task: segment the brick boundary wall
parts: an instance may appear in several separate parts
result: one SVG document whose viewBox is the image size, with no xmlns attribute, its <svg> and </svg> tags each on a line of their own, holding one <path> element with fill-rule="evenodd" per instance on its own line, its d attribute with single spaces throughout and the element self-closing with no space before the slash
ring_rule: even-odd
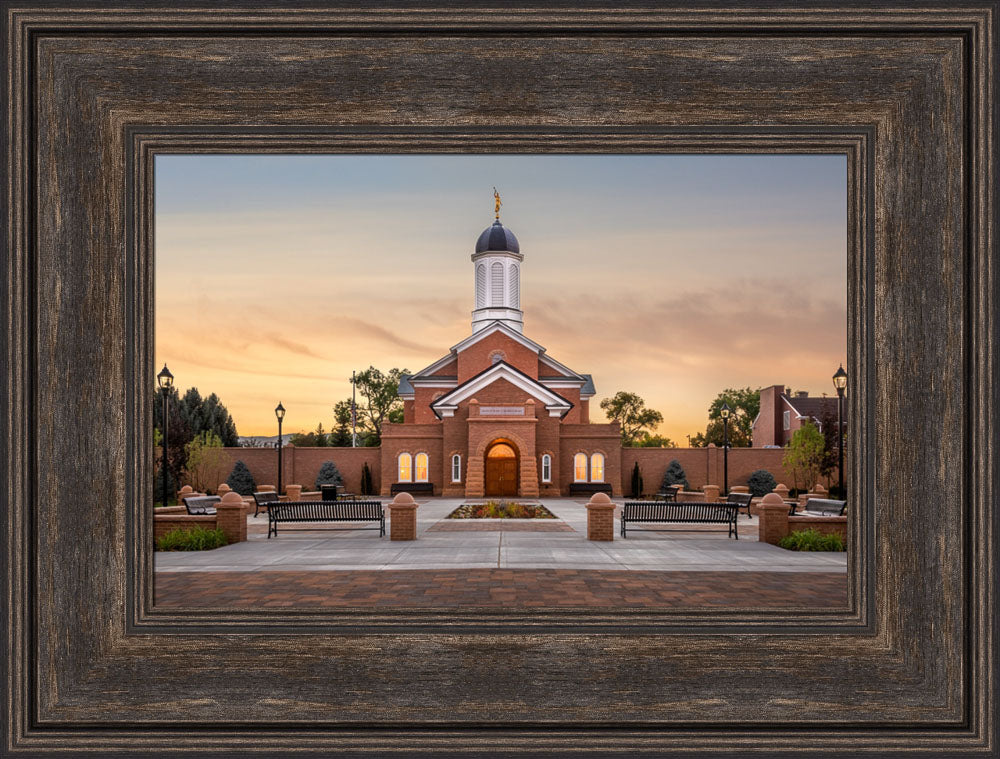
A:
<svg viewBox="0 0 1000 759">
<path fill-rule="evenodd" d="M 168 533 L 176 529 L 190 529 L 196 525 L 208 530 L 213 530 L 217 528 L 217 519 L 215 515 L 190 515 L 186 513 L 174 514 L 162 514 L 156 513 L 154 517 L 154 540 L 158 540 Z"/>
<path fill-rule="evenodd" d="M 283 487 L 293 484 L 303 485 L 303 492 L 312 492 L 315 488 L 315 480 L 324 461 L 332 461 L 341 473 L 346 490 L 351 493 L 360 494 L 363 464 L 367 462 L 371 471 L 374 492 L 379 493 L 381 477 L 381 449 L 377 447 L 352 448 L 348 447 L 298 447 L 287 445 L 282 451 Z M 228 457 L 228 465 L 224 466 L 226 478 L 236 461 L 241 460 L 247 465 L 257 485 L 266 484 L 277 486 L 277 450 L 273 448 L 254 448 L 228 447 L 223 449 Z"/>
</svg>

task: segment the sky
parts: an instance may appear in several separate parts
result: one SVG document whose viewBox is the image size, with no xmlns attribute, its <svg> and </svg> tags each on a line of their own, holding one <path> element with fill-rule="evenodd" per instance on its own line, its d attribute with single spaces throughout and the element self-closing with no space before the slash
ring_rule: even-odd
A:
<svg viewBox="0 0 1000 759">
<path fill-rule="evenodd" d="M 493 186 L 502 196 L 501 220 L 518 238 L 524 259 L 521 275 L 525 334 L 575 371 L 594 375 L 591 421 L 604 421 L 597 403 L 623 389 L 637 393 L 665 416 L 657 431 L 681 445 L 706 426 L 708 405 L 725 388 L 781 384 L 813 394 L 834 393 L 830 377 L 846 357 L 846 157 L 830 155 L 159 155 L 155 165 L 156 370 L 166 362 L 181 393 L 190 386 L 220 396 L 244 436 L 276 435 L 275 405 L 285 405 L 285 433 L 333 427 L 333 404 L 350 396 L 350 372 L 370 366 L 422 370 L 470 334 L 475 282 L 470 258 L 480 232 L 493 222 Z"/>
</svg>

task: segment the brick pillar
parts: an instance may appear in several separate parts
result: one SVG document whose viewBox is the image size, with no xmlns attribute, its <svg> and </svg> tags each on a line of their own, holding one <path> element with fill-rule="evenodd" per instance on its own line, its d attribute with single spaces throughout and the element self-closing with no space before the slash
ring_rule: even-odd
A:
<svg viewBox="0 0 1000 759">
<path fill-rule="evenodd" d="M 607 494 L 599 492 L 594 494 L 586 505 L 587 515 L 588 539 L 596 541 L 614 541 L 614 512 L 615 506 Z"/>
<path fill-rule="evenodd" d="M 748 486 L 730 486 L 730 493 L 736 493 L 747 494 L 750 492 Z"/>
<path fill-rule="evenodd" d="M 705 502 L 713 503 L 719 501 L 720 487 L 716 485 L 706 485 L 702 487 L 705 497 Z"/>
<path fill-rule="evenodd" d="M 787 535 L 789 531 L 788 512 L 789 506 L 784 503 L 779 495 L 775 493 L 765 495 L 758 506 L 759 516 L 759 541 L 776 545 L 781 538 Z"/>
<path fill-rule="evenodd" d="M 185 485 L 178 491 L 176 500 L 179 505 L 183 505 L 183 498 L 187 496 L 191 496 L 195 493 L 190 485 Z"/>
<path fill-rule="evenodd" d="M 257 486 L 257 492 L 275 492 L 275 485 L 270 485 L 263 484 Z"/>
<path fill-rule="evenodd" d="M 396 495 L 392 502 L 388 506 L 390 521 L 390 540 L 394 541 L 411 540 L 416 540 L 416 516 L 417 504 L 411 494 L 403 492 Z"/>
<path fill-rule="evenodd" d="M 245 542 L 247 538 L 246 507 L 241 496 L 233 491 L 223 495 L 221 502 L 216 505 L 217 513 L 216 518 L 218 528 L 222 529 L 226 536 L 229 543 Z"/>
<path fill-rule="evenodd" d="M 298 484 L 291 484 L 286 486 L 285 490 L 289 501 L 301 501 L 302 485 Z"/>
<path fill-rule="evenodd" d="M 231 492 L 231 487 L 226 483 L 222 483 L 217 486 L 216 495 L 223 497 L 228 493 Z"/>
</svg>

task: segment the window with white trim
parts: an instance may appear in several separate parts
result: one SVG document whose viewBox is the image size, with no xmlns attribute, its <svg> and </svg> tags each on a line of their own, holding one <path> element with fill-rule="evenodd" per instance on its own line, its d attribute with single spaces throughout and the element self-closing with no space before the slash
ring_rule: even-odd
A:
<svg viewBox="0 0 1000 759">
<path fill-rule="evenodd" d="M 412 456 L 408 453 L 401 453 L 398 457 L 398 473 L 397 482 L 412 482 Z"/>
<path fill-rule="evenodd" d="M 552 459 L 550 454 L 543 454 L 541 462 L 541 477 L 543 483 L 551 483 L 551 463 Z"/>
<path fill-rule="evenodd" d="M 415 482 L 427 482 L 429 478 L 429 461 L 427 453 L 418 453 L 415 462 Z"/>
<path fill-rule="evenodd" d="M 591 455 L 590 468 L 590 481 L 600 483 L 604 481 L 605 465 L 605 459 L 603 454 L 599 453 L 595 453 Z"/>
<path fill-rule="evenodd" d="M 498 262 L 494 262 L 491 267 L 491 295 L 492 299 L 491 306 L 496 307 L 504 306 L 504 268 L 502 263 Z"/>
<path fill-rule="evenodd" d="M 574 482 L 587 482 L 587 465 L 588 461 L 586 453 L 577 453 L 574 457 Z"/>
<path fill-rule="evenodd" d="M 458 454 L 453 454 L 451 461 L 451 478 L 452 482 L 461 482 L 461 456 Z"/>
<path fill-rule="evenodd" d="M 783 411 L 783 430 L 787 431 L 790 430 L 790 411 Z"/>
<path fill-rule="evenodd" d="M 509 305 L 515 309 L 519 308 L 519 268 L 516 263 L 509 266 L 509 281 L 508 285 L 509 291 Z"/>
</svg>

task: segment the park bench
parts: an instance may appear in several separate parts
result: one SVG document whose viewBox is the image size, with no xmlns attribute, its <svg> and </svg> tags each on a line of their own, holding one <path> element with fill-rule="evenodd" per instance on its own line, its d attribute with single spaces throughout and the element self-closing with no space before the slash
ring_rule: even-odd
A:
<svg viewBox="0 0 1000 759">
<path fill-rule="evenodd" d="M 738 540 L 737 518 L 739 509 L 738 504 L 728 503 L 681 502 L 651 502 L 647 501 L 637 502 L 629 501 L 624 503 L 621 515 L 621 537 L 627 537 L 627 523 L 650 523 L 665 524 L 669 523 L 690 524 L 726 524 L 729 529 L 728 536 Z"/>
<path fill-rule="evenodd" d="M 816 514 L 839 516 L 843 516 L 846 510 L 847 500 L 819 499 L 808 499 L 804 507 L 804 511 Z"/>
<path fill-rule="evenodd" d="M 341 500 L 335 502 L 318 501 L 276 502 L 269 504 L 268 513 L 269 520 L 268 537 L 277 536 L 278 523 L 351 522 L 378 522 L 378 527 L 346 527 L 340 529 L 378 529 L 382 538 L 385 534 L 385 522 L 383 506 L 379 501 Z"/>
<path fill-rule="evenodd" d="M 675 501 L 678 493 L 681 489 L 681 485 L 671 485 L 661 488 L 662 489 L 652 496 L 654 501 L 666 501 L 668 502 Z"/>
<path fill-rule="evenodd" d="M 184 503 L 188 514 L 193 515 L 215 515 L 217 512 L 215 505 L 221 501 L 221 497 L 217 496 L 188 496 L 183 498 Z"/>
<path fill-rule="evenodd" d="M 404 492 L 409 493 L 412 495 L 421 494 L 430 496 L 433 495 L 433 484 L 429 482 L 400 482 L 391 485 L 390 492 L 393 495 Z"/>
<path fill-rule="evenodd" d="M 737 511 L 745 508 L 749 519 L 751 517 L 750 510 L 750 506 L 753 496 L 748 493 L 731 493 L 728 494 L 726 502 L 728 503 L 737 505 Z"/>
<path fill-rule="evenodd" d="M 262 492 L 254 492 L 253 496 L 255 503 L 255 511 L 254 516 L 256 517 L 259 513 L 261 509 L 267 509 L 269 504 L 280 501 L 278 493 L 274 491 L 264 491 Z"/>
<path fill-rule="evenodd" d="M 612 486 L 608 483 L 571 483 L 569 486 L 569 496 L 584 495 L 592 495 L 598 492 L 606 493 L 610 497 L 612 494 Z"/>
</svg>

